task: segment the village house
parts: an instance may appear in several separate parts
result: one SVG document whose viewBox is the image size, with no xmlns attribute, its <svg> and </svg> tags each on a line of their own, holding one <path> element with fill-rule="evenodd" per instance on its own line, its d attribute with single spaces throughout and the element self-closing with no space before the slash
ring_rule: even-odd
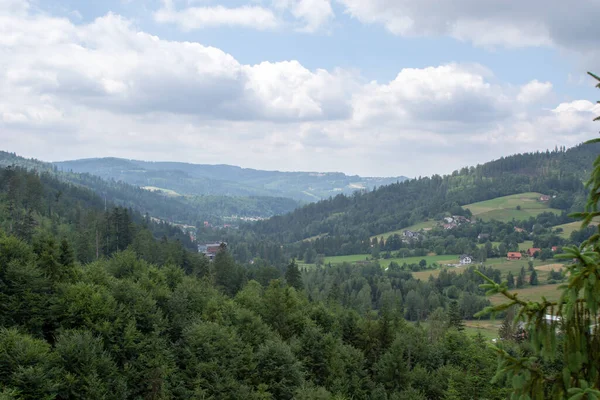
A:
<svg viewBox="0 0 600 400">
<path fill-rule="evenodd" d="M 515 232 L 517 232 L 521 233 L 525 231 L 524 229 L 520 228 L 515 226 L 514 229 Z"/>
<path fill-rule="evenodd" d="M 443 224 L 443 228 L 446 230 L 450 230 L 456 228 L 457 226 L 457 224 L 453 223 L 449 223 L 451 224 Z"/>
<path fill-rule="evenodd" d="M 469 255 L 464 254 L 459 257 L 459 261 L 460 265 L 467 265 L 472 263 L 472 257 Z"/>
<path fill-rule="evenodd" d="M 523 255 L 519 252 L 508 252 L 507 256 L 507 260 L 521 260 L 522 256 Z"/>
<path fill-rule="evenodd" d="M 480 233 L 477 238 L 479 240 L 485 240 L 489 239 L 490 235 L 491 234 L 484 233 Z"/>
<path fill-rule="evenodd" d="M 216 243 L 202 244 L 198 245 L 198 252 L 203 254 L 212 261 L 215 257 L 217 253 L 222 249 L 220 248 L 226 248 L 227 244 L 226 242 L 218 242 L 220 243 Z"/>
<path fill-rule="evenodd" d="M 450 224 L 454 222 L 454 219 L 451 217 L 445 217 L 444 220 L 446 223 Z"/>
<path fill-rule="evenodd" d="M 541 195 L 539 199 L 539 200 L 543 202 L 547 202 L 551 200 L 549 199 L 552 198 L 548 195 Z"/>
<path fill-rule="evenodd" d="M 530 257 L 534 257 L 536 253 L 542 252 L 540 248 L 529 248 L 527 252 Z"/>
<path fill-rule="evenodd" d="M 453 216 L 454 221 L 460 224 L 461 223 L 467 223 L 471 221 L 467 218 L 463 216 Z"/>
<path fill-rule="evenodd" d="M 418 237 L 419 234 L 416 232 L 415 232 L 408 230 L 404 230 L 403 232 L 403 236 L 406 238 L 414 238 Z"/>
</svg>

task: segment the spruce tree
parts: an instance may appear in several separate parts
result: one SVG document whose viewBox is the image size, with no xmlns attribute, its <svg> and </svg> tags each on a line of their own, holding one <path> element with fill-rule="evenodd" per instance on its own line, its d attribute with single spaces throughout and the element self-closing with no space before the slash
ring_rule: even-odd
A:
<svg viewBox="0 0 600 400">
<path fill-rule="evenodd" d="M 458 302 L 453 301 L 449 304 L 448 315 L 448 326 L 451 328 L 455 328 L 460 331 L 464 330 L 464 322 L 460 314 Z"/>
<path fill-rule="evenodd" d="M 285 277 L 287 284 L 292 287 L 299 291 L 303 289 L 303 283 L 301 273 L 294 259 L 292 259 L 290 263 L 286 268 Z"/>
<path fill-rule="evenodd" d="M 511 289 L 515 287 L 515 283 L 513 273 L 509 271 L 507 275 L 507 284 L 509 289 Z"/>
<path fill-rule="evenodd" d="M 512 354 L 501 346 L 493 346 L 500 360 L 496 379 L 506 379 L 512 387 L 512 398 L 540 400 L 545 399 L 600 399 L 600 228 L 596 228 L 596 233 L 583 242 L 579 247 L 563 247 L 563 253 L 554 257 L 574 262 L 566 267 L 567 284 L 562 286 L 562 294 L 558 301 L 552 302 L 544 298 L 536 302 L 523 300 L 515 293 L 509 292 L 506 283 L 499 284 L 479 273 L 488 282 L 482 285 L 489 295 L 500 293 L 506 297 L 507 303 L 487 307 L 478 316 L 502 311 L 513 306 L 518 308 L 517 318 L 525 322 L 530 345 L 527 354 L 519 355 Z M 571 217 L 582 220 L 582 229 L 587 228 L 595 217 L 600 217 L 600 155 L 594 162 L 591 177 L 586 185 L 589 190 L 588 201 L 583 212 L 572 214 Z M 600 139 L 594 139 L 586 143 L 600 143 Z M 600 77 L 590 74 L 600 83 Z"/>
<path fill-rule="evenodd" d="M 539 285 L 538 284 L 538 278 L 537 273 L 534 269 L 531 274 L 530 277 L 529 281 L 530 285 L 535 286 Z"/>
</svg>

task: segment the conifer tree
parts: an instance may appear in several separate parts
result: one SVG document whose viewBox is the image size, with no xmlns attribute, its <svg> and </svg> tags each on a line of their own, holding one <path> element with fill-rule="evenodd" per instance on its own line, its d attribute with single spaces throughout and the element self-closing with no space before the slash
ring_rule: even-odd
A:
<svg viewBox="0 0 600 400">
<path fill-rule="evenodd" d="M 287 284 L 292 287 L 299 291 L 303 289 L 303 285 L 301 273 L 294 259 L 292 259 L 290 263 L 286 268 L 285 277 Z"/>
<path fill-rule="evenodd" d="M 568 283 L 561 286 L 562 292 L 560 299 L 555 303 L 544 298 L 537 302 L 522 300 L 517 293 L 509 292 L 506 283 L 499 284 L 479 273 L 488 282 L 482 285 L 489 295 L 500 293 L 508 299 L 506 303 L 488 307 L 477 316 L 502 311 L 514 306 L 518 309 L 517 318 L 525 322 L 530 344 L 530 353 L 524 356 L 511 354 L 500 346 L 492 346 L 499 356 L 499 365 L 496 379 L 506 378 L 512 386 L 513 398 L 538 400 L 547 399 L 600 399 L 600 227 L 597 232 L 577 247 L 566 247 L 555 258 L 575 261 L 567 269 L 566 275 Z M 582 229 L 587 228 L 595 217 L 600 217 L 600 156 L 597 156 L 587 185 L 590 194 L 584 211 L 570 216 L 582 220 Z M 594 139 L 586 143 L 600 143 L 600 139 Z M 600 77 L 589 73 L 595 79 L 600 83 Z"/>
<path fill-rule="evenodd" d="M 448 315 L 448 324 L 450 328 L 455 328 L 460 331 L 464 330 L 464 322 L 460 314 L 458 302 L 453 301 L 449 304 Z"/>
<path fill-rule="evenodd" d="M 537 273 L 534 269 L 531 274 L 530 277 L 529 281 L 530 285 L 535 286 L 539 285 L 538 284 L 538 278 Z"/>
</svg>

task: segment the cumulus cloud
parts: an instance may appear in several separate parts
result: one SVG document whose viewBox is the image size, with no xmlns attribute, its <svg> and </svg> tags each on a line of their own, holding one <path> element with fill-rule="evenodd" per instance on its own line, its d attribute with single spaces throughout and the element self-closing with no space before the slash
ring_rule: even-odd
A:
<svg viewBox="0 0 600 400">
<path fill-rule="evenodd" d="M 337 0 L 346 7 L 346 12 L 363 22 L 381 24 L 392 33 L 403 36 L 419 36 L 446 35 L 482 46 L 497 46 L 516 47 L 557 45 L 569 48 L 588 49 L 595 47 L 593 41 L 600 33 L 600 26 L 595 23 L 600 15 L 600 3 L 595 0 L 580 0 L 576 5 L 560 0 L 532 0 L 523 2 L 519 0 L 490 1 L 470 0 L 441 1 L 436 0 Z"/>
<path fill-rule="evenodd" d="M 222 26 L 235 26 L 265 30 L 276 28 L 279 24 L 278 19 L 270 9 L 256 6 L 246 6 L 235 8 L 228 8 L 221 6 L 215 6 L 213 7 L 191 7 L 180 10 L 176 10 L 170 7 L 166 7 L 156 11 L 154 17 L 157 22 L 162 23 L 172 23 L 176 24 L 184 31 Z"/>
<path fill-rule="evenodd" d="M 480 65 L 454 63 L 431 67 L 402 69 L 390 82 L 365 82 L 358 73 L 337 69 L 308 69 L 298 61 L 264 62 L 253 65 L 244 64 L 220 49 L 189 42 L 168 41 L 138 30 L 133 22 L 112 13 L 83 25 L 24 9 L 21 14 L 0 14 L 0 53 L 9 56 L 0 58 L 0 140 L 7 150 L 48 160 L 100 156 L 117 156 L 158 160 L 183 160 L 191 162 L 230 163 L 249 167 L 294 170 L 335 170 L 366 175 L 410 175 L 442 173 L 465 164 L 472 164 L 510 153 L 577 144 L 596 130 L 590 119 L 600 111 L 592 102 L 576 101 L 543 110 L 538 102 L 553 94 L 551 83 L 533 81 L 519 88 L 499 82 L 492 72 Z"/>
<path fill-rule="evenodd" d="M 248 5 L 232 8 L 228 8 L 220 5 L 216 6 L 195 6 L 188 3 L 179 9 L 176 2 L 169 0 L 163 2 L 163 7 L 154 13 L 155 22 L 175 24 L 184 31 L 188 31 L 222 26 L 250 28 L 260 30 L 271 30 L 288 25 L 295 27 L 297 31 L 312 33 L 316 32 L 323 28 L 335 16 L 329 0 L 272 0 L 270 8 L 253 5 Z"/>
<path fill-rule="evenodd" d="M 35 95 L 66 99 L 89 106 L 130 113 L 168 112 L 234 120 L 239 119 L 317 119 L 338 118 L 350 113 L 350 105 L 345 91 L 353 85 L 345 83 L 351 77 L 341 71 L 328 72 L 324 70 L 310 71 L 296 61 L 242 65 L 232 56 L 219 49 L 188 42 L 169 42 L 145 33 L 136 31 L 130 22 L 117 15 L 110 14 L 85 25 L 73 25 L 68 20 L 41 16 L 12 20 L 0 27 L 1 44 L 11 54 L 10 58 L 0 62 L 3 66 L 4 84 L 16 91 L 22 90 Z"/>
<path fill-rule="evenodd" d="M 538 101 L 542 99 L 549 94 L 552 90 L 553 85 L 549 82 L 539 82 L 538 80 L 534 80 L 521 87 L 520 91 L 517 97 L 517 101 L 524 103 L 533 103 Z"/>
<path fill-rule="evenodd" d="M 330 0 L 273 0 L 273 4 L 275 8 L 281 11 L 289 11 L 296 20 L 300 21 L 302 25 L 297 29 L 306 32 L 316 32 L 328 23 L 335 16 L 331 5 Z"/>
</svg>

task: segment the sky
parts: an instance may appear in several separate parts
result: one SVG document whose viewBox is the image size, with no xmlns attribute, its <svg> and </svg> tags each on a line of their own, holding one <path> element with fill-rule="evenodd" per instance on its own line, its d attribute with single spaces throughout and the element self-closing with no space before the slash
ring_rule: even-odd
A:
<svg viewBox="0 0 600 400">
<path fill-rule="evenodd" d="M 600 72 L 600 23 L 600 1 L 596 0 L 333 0 L 28 0 L 0 0 L 0 150 L 49 161 L 97 157 L 108 157 L 234 165 L 251 168 L 290 171 L 335 171 L 366 176 L 422 176 L 446 173 L 511 154 L 573 146 L 598 135 L 600 124 L 591 122 L 600 112 L 600 92 L 585 71 Z"/>
</svg>

